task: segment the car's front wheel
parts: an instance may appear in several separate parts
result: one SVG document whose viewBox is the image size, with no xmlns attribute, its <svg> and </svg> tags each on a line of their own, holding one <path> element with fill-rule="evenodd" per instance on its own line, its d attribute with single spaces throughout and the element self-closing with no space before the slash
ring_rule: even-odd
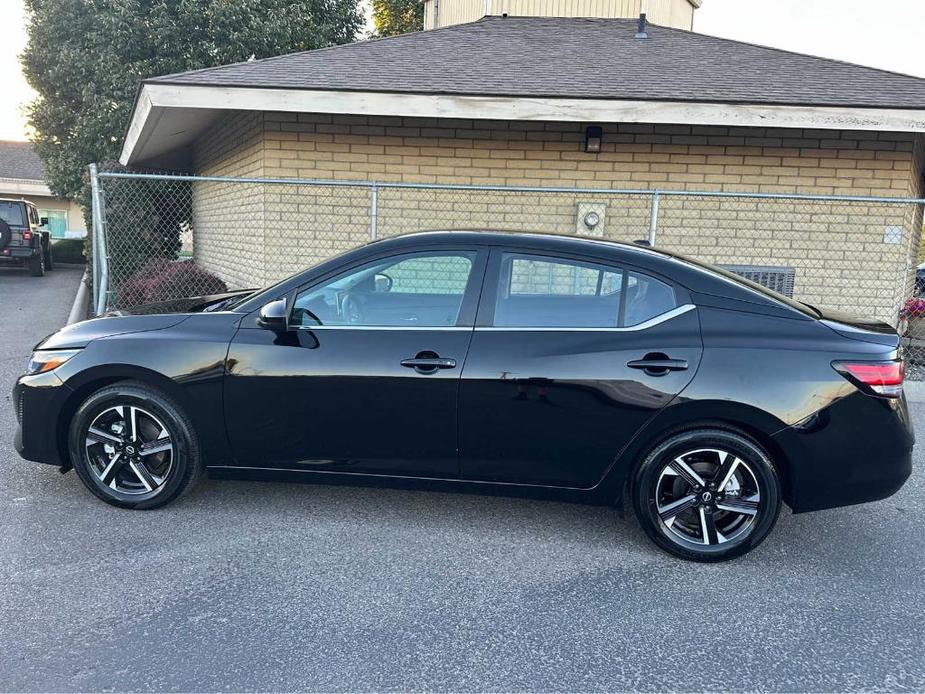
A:
<svg viewBox="0 0 925 694">
<path fill-rule="evenodd" d="M 46 272 L 54 269 L 53 252 L 51 242 L 43 243 L 43 259 Z"/>
<path fill-rule="evenodd" d="M 139 509 L 154 508 L 166 504 L 191 489 L 200 475 L 201 465 L 198 443 L 191 422 L 179 406 L 163 392 L 144 384 L 133 382 L 121 382 L 101 389 L 88 397 L 77 410 L 70 427 L 69 448 L 72 463 L 81 480 L 90 491 L 103 500 L 116 506 Z"/>
<path fill-rule="evenodd" d="M 744 435 L 720 429 L 697 429 L 679 433 L 662 442 L 649 453 L 637 469 L 632 485 L 634 506 L 641 525 L 652 540 L 665 550 L 684 559 L 709 562 L 731 559 L 752 550 L 763 541 L 776 523 L 781 503 L 781 489 L 777 473 L 767 453 L 754 441 Z"/>
</svg>

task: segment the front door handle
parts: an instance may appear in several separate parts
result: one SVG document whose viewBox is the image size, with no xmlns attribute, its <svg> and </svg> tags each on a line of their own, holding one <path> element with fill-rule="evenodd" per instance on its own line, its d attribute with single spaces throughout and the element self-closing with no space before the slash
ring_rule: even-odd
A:
<svg viewBox="0 0 925 694">
<path fill-rule="evenodd" d="M 627 367 L 635 369 L 640 369 L 645 371 L 647 375 L 658 376 L 664 375 L 671 371 L 682 371 L 688 369 L 688 361 L 683 359 L 659 358 L 645 358 L 628 362 Z"/>
<path fill-rule="evenodd" d="M 451 369 L 456 367 L 456 359 L 433 357 L 415 357 L 417 358 L 404 359 L 400 362 L 401 366 L 414 369 L 420 373 L 433 373 L 441 369 Z"/>
</svg>

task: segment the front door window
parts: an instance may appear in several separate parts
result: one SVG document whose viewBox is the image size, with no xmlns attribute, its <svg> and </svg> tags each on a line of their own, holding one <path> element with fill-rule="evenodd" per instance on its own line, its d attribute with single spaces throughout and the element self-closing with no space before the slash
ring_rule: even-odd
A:
<svg viewBox="0 0 925 694">
<path fill-rule="evenodd" d="M 379 260 L 351 270 L 318 286 L 303 291 L 296 296 L 290 323 L 295 326 L 444 327 L 455 326 L 471 274 L 475 253 L 455 251 L 449 252 L 411 254 Z"/>
</svg>

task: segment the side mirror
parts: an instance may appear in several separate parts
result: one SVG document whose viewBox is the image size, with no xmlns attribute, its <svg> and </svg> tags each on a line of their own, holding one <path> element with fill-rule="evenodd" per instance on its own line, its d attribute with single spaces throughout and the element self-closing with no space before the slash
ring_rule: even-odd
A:
<svg viewBox="0 0 925 694">
<path fill-rule="evenodd" d="M 271 330 L 278 333 L 283 333 L 288 331 L 288 312 L 285 298 L 267 303 L 260 308 L 257 320 L 257 325 L 264 329 Z"/>
<path fill-rule="evenodd" d="M 48 226 L 49 222 L 49 218 L 47 217 L 41 217 L 40 220 L 40 226 L 45 227 L 43 226 Z"/>
<path fill-rule="evenodd" d="M 375 287 L 374 291 L 378 293 L 386 293 L 392 290 L 393 280 L 390 276 L 384 273 L 377 273 L 374 278 Z"/>
</svg>

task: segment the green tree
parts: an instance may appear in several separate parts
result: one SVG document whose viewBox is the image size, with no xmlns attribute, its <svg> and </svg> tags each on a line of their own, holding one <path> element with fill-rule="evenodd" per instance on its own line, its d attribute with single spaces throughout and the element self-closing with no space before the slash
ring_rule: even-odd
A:
<svg viewBox="0 0 925 694">
<path fill-rule="evenodd" d="M 45 166 L 49 186 L 55 195 L 73 198 L 81 193 L 83 174 L 88 163 L 117 159 L 136 91 L 143 78 L 345 43 L 354 40 L 364 21 L 358 0 L 26 0 L 29 40 L 21 59 L 26 77 L 38 95 L 29 110 L 29 121 L 35 132 L 35 147 Z"/>
<path fill-rule="evenodd" d="M 373 19 L 377 36 L 390 36 L 423 30 L 424 7 L 422 0 L 372 0 Z"/>
</svg>

